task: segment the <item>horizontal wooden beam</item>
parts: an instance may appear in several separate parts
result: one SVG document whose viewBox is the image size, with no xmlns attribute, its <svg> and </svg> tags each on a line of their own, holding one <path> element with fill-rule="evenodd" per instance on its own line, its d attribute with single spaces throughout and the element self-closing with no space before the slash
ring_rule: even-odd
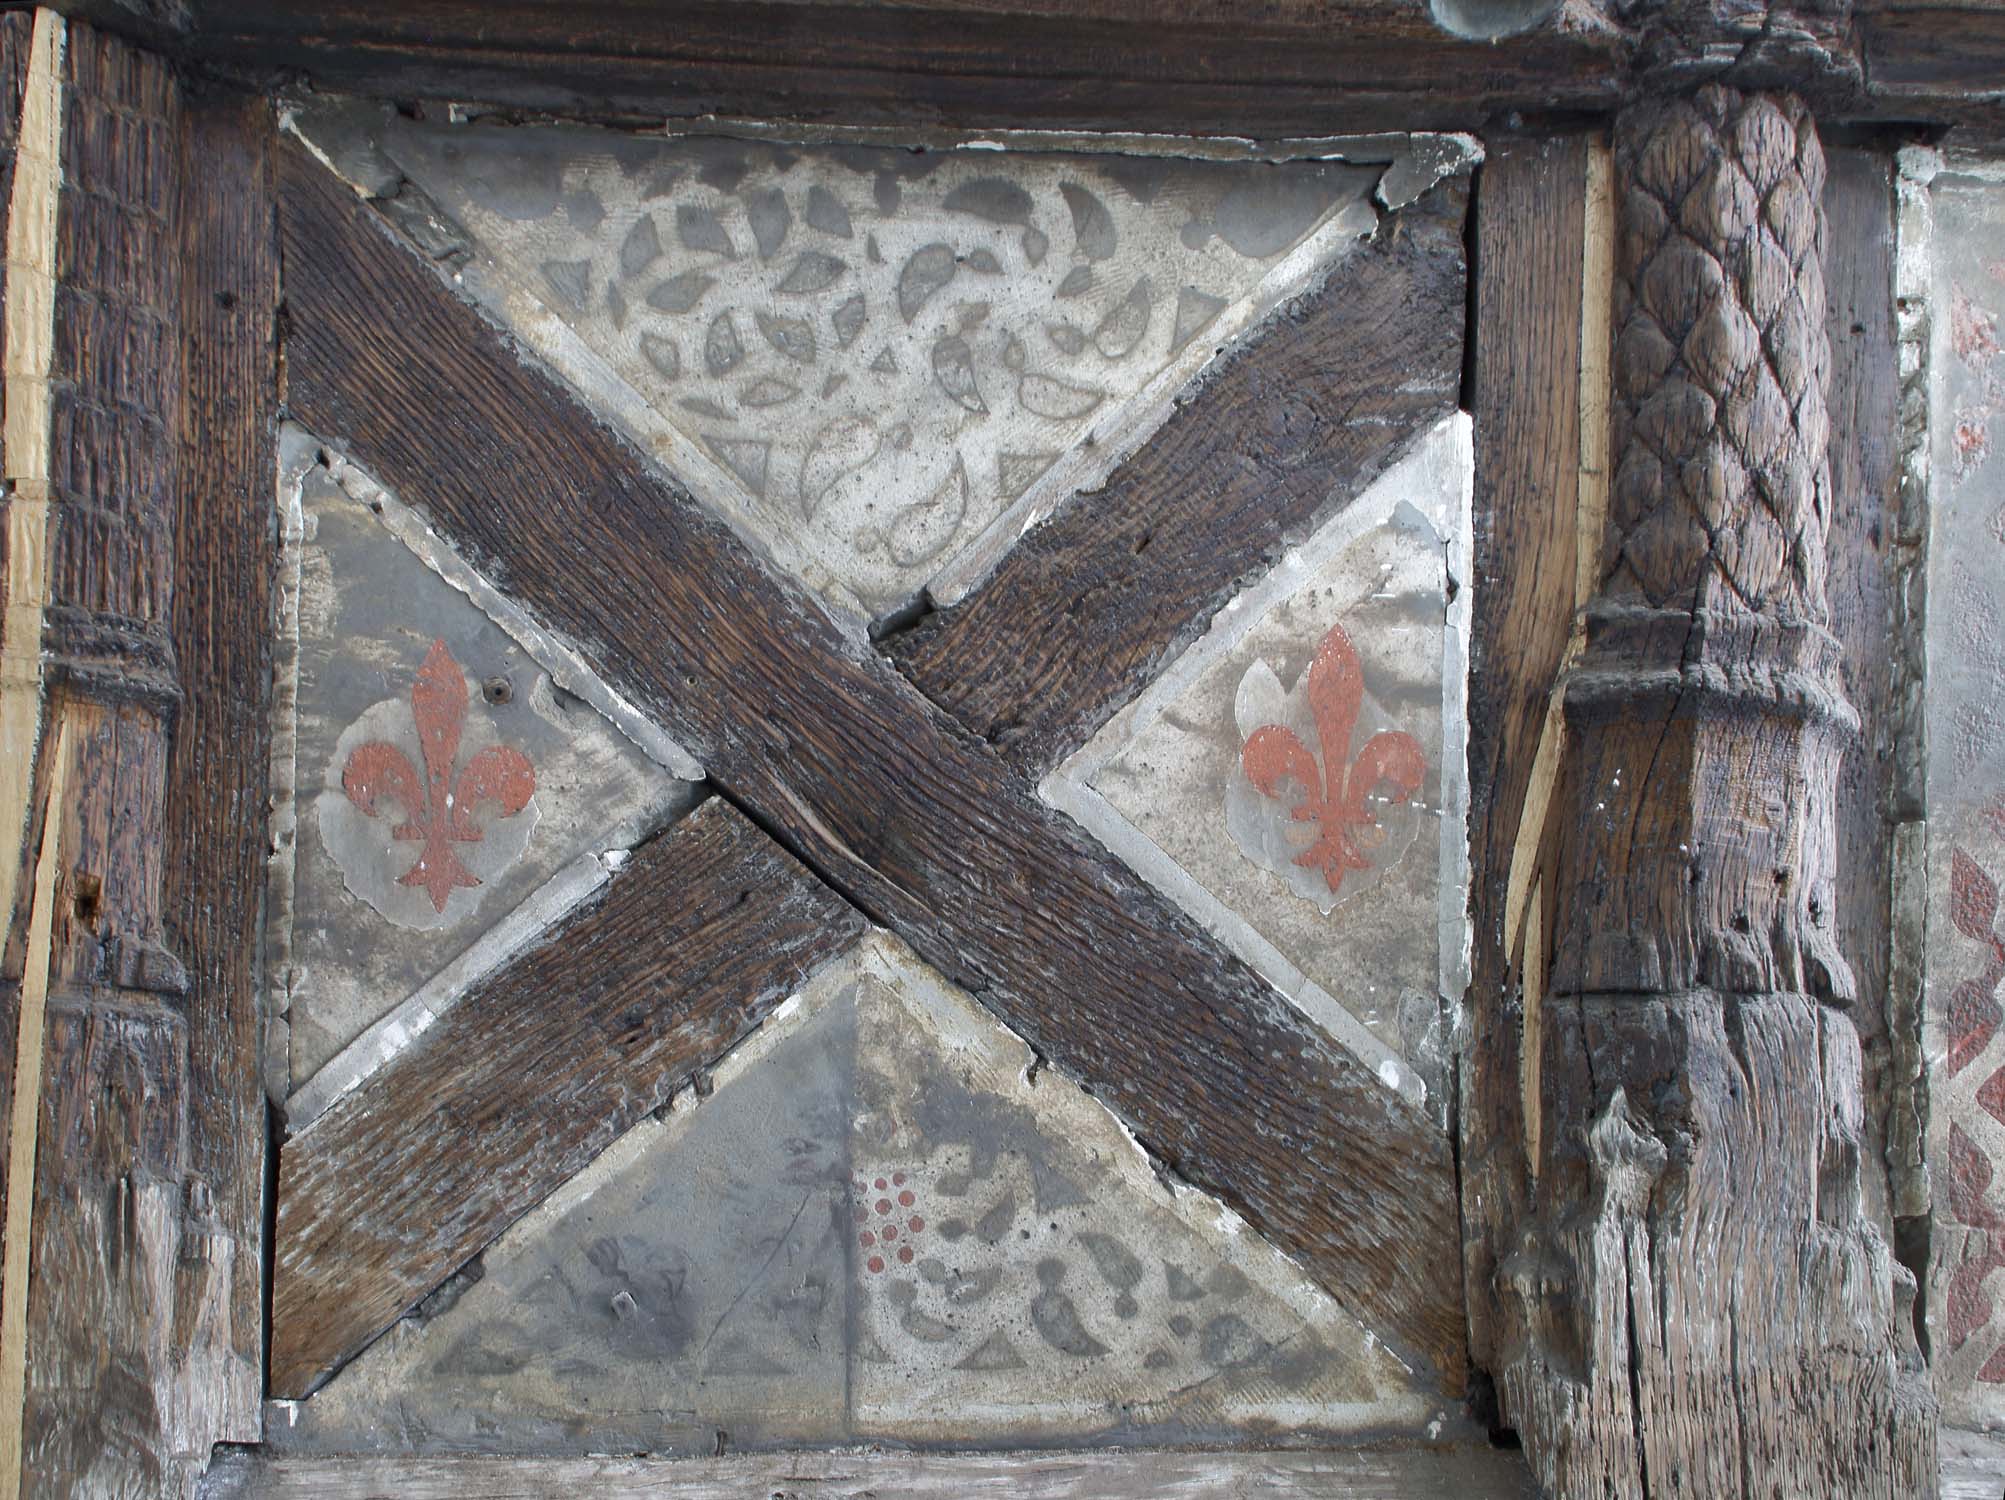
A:
<svg viewBox="0 0 2005 1500">
<path fill-rule="evenodd" d="M 1212 0 L 1190 8 L 1154 0 L 1084 0 L 1078 5 L 779 3 L 774 0 L 592 0 L 564 6 L 521 0 L 188 0 L 184 28 L 156 38 L 187 56 L 273 80 L 302 71 L 319 86 L 404 98 L 483 99 L 518 107 L 642 121 L 721 115 L 841 122 L 1121 129 L 1261 135 L 1471 125 L 1499 109 L 1612 108 L 1620 101 L 1620 64 L 1606 37 L 1540 32 L 1495 43 L 1452 39 L 1430 23 L 1424 0 L 1262 5 L 1256 14 Z M 119 9 L 118 0 L 82 0 L 86 9 Z"/>
<path fill-rule="evenodd" d="M 1116 1111 L 1156 1156 L 1245 1215 L 1403 1356 L 1453 1388 L 1463 1373 L 1454 1173 L 1444 1135 L 1181 913 L 1097 850 L 988 747 L 947 719 L 862 642 L 843 633 L 802 588 L 770 571 L 733 533 L 540 374 L 304 151 L 286 152 L 280 222 L 288 276 L 288 402 L 297 417 L 385 481 L 516 599 L 580 644 L 597 669 L 694 753 L 718 783 L 817 870 Z"/>
<path fill-rule="evenodd" d="M 1434 22 L 1431 0 L 1279 0 L 1253 7 L 1211 0 L 589 0 L 554 7 L 543 0 L 183 0 L 171 7 L 117 0 L 55 0 L 56 8 L 260 85 L 305 75 L 318 87 L 404 99 L 469 100 L 639 123 L 718 116 L 857 125 L 1015 127 L 1279 136 L 1394 128 L 1478 128 L 1509 115 L 1611 114 L 1628 95 L 1642 35 L 1606 16 L 1612 0 L 1553 5 L 1544 21 L 1505 37 L 1454 35 Z M 2000 123 L 2005 13 L 1978 0 L 1856 0 L 1853 28 L 1829 27 L 1833 48 L 1780 53 L 1778 84 L 1817 94 L 1826 119 L 1908 118 L 1943 123 Z M 1744 7 L 1727 7 L 1718 37 L 1686 36 L 1693 57 L 1736 58 L 1755 37 Z M 1479 31 L 1487 14 L 1515 23 L 1526 7 L 1462 0 L 1437 8 Z"/>
<path fill-rule="evenodd" d="M 422 1296 L 760 1023 L 808 972 L 861 936 L 865 922 L 727 804 L 714 800 L 635 853 L 602 898 L 562 924 L 544 944 L 475 987 L 421 1038 L 281 1150 L 275 1235 L 270 1386 L 274 1396 L 303 1397 Z"/>
<path fill-rule="evenodd" d="M 202 1490 L 207 1500 L 358 1500 L 394 1494 L 401 1500 L 568 1500 L 651 1500 L 671 1493 L 680 1500 L 743 1500 L 750 1496 L 783 1495 L 792 1500 L 842 1500 L 862 1494 L 889 1500 L 961 1500 L 970 1496 L 1007 1496 L 1012 1500 L 1206 1500 L 1222 1494 L 1257 1494 L 1279 1500 L 1415 1500 L 1458 1494 L 1489 1500 L 1530 1500 L 1537 1492 L 1517 1455 L 1486 1450 L 1383 1448 L 1334 1452 L 1208 1453 L 1154 1451 L 944 1455 L 885 1452 L 751 1456 L 717 1460 L 290 1458 L 229 1454 L 212 1471 Z"/>
<path fill-rule="evenodd" d="M 1277 314 L 1256 336 L 1210 369 L 1198 391 L 1099 490 L 1080 496 L 1017 544 L 977 593 L 894 640 L 891 655 L 921 690 L 1028 773 L 1037 776 L 1075 749 L 1202 630 L 1230 598 L 1386 469 L 1409 441 L 1456 407 L 1462 369 L 1465 179 L 1452 179 L 1385 221 L 1374 241 L 1354 252 L 1320 289 Z"/>
</svg>

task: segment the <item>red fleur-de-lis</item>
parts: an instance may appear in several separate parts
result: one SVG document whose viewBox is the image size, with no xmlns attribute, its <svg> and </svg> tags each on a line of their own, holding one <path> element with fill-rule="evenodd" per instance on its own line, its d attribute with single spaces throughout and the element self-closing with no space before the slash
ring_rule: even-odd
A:
<svg viewBox="0 0 2005 1500">
<path fill-rule="evenodd" d="M 400 805 L 405 817 L 392 831 L 393 840 L 423 842 L 417 860 L 398 883 L 424 889 L 441 914 L 452 891 L 482 884 L 453 851 L 452 844 L 481 841 L 485 835 L 471 814 L 482 800 L 496 803 L 504 817 L 521 813 L 535 792 L 535 771 L 525 755 L 509 746 L 484 747 L 454 775 L 468 698 L 463 672 L 442 640 L 435 640 L 414 681 L 410 697 L 424 763 L 423 779 L 403 750 L 379 740 L 357 746 L 344 765 L 342 784 L 347 798 L 367 817 L 381 816 L 380 804 L 386 800 Z"/>
<path fill-rule="evenodd" d="M 1371 737 L 1347 767 L 1346 756 L 1364 695 L 1359 657 L 1341 626 L 1334 625 L 1321 641 L 1307 675 L 1307 696 L 1320 743 L 1321 768 L 1299 737 L 1286 727 L 1269 723 L 1256 728 L 1242 747 L 1242 766 L 1250 782 L 1263 795 L 1279 799 L 1283 779 L 1295 780 L 1305 794 L 1291 812 L 1292 819 L 1318 824 L 1318 839 L 1294 861 L 1305 868 L 1321 867 L 1330 891 L 1337 892 L 1348 871 L 1369 869 L 1369 854 L 1385 837 L 1366 798 L 1382 782 L 1391 784 L 1394 801 L 1407 802 L 1422 784 L 1427 763 L 1418 740 L 1403 731 L 1387 731 Z"/>
</svg>

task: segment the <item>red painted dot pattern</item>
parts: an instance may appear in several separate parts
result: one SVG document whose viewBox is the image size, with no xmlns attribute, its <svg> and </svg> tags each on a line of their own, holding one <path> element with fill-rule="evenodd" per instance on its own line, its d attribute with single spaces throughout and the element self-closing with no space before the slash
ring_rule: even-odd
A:
<svg viewBox="0 0 2005 1500">
<path fill-rule="evenodd" d="M 859 1245 L 867 1254 L 864 1265 L 871 1274 L 884 1273 L 893 1259 L 900 1265 L 911 1265 L 916 1258 L 912 1240 L 924 1231 L 926 1222 L 922 1214 L 913 1211 L 919 1199 L 903 1171 L 873 1178 L 855 1177 L 853 1184 L 859 1200 L 853 1211 Z"/>
</svg>

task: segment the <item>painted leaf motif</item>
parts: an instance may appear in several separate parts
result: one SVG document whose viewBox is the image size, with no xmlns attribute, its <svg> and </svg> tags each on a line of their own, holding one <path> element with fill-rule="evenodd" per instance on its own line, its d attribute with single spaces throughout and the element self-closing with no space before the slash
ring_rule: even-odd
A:
<svg viewBox="0 0 2005 1500">
<path fill-rule="evenodd" d="M 657 227 L 651 215 L 642 214 L 636 221 L 623 240 L 619 256 L 622 276 L 633 277 L 646 269 L 663 253 Z"/>
<path fill-rule="evenodd" d="M 677 207 L 676 218 L 678 237 L 685 248 L 692 251 L 715 253 L 735 260 L 737 251 L 721 223 L 712 211 L 699 205 L 684 204 Z"/>
<path fill-rule="evenodd" d="M 1092 340 L 1102 355 L 1110 359 L 1118 359 L 1126 356 L 1140 343 L 1149 326 L 1152 296 L 1152 289 L 1147 278 L 1141 278 L 1119 304 L 1109 310 L 1093 331 Z"/>
<path fill-rule="evenodd" d="M 1111 215 L 1099 198 L 1082 185 L 1070 181 L 1060 184 L 1060 190 L 1071 215 L 1077 248 L 1080 254 L 1092 260 L 1103 260 L 1113 255 L 1118 247 L 1118 234 Z"/>
<path fill-rule="evenodd" d="M 832 489 L 844 479 L 860 470 L 874 460 L 882 446 L 882 436 L 876 424 L 867 417 L 853 416 L 830 421 L 818 430 L 809 446 L 801 474 L 800 493 L 802 512 L 811 521 Z"/>
<path fill-rule="evenodd" d="M 747 216 L 761 260 L 769 260 L 782 248 L 791 226 L 792 215 L 783 192 L 775 187 L 748 190 L 743 196 Z"/>
<path fill-rule="evenodd" d="M 898 302 L 902 318 L 909 323 L 932 297 L 952 280 L 958 268 L 954 252 L 948 244 L 936 242 L 923 247 L 912 255 L 901 270 L 898 282 Z"/>
<path fill-rule="evenodd" d="M 833 285 L 847 270 L 846 262 L 824 252 L 811 250 L 800 253 L 777 288 L 779 292 L 789 294 L 810 294 L 822 291 Z"/>
<path fill-rule="evenodd" d="M 801 364 L 812 364 L 816 357 L 816 341 L 812 326 L 804 319 L 760 312 L 755 313 L 755 323 L 767 343 L 786 358 Z"/>
<path fill-rule="evenodd" d="M 1028 224 L 1034 201 L 1029 192 L 1016 182 L 999 176 L 970 180 L 948 193 L 942 203 L 948 211 L 965 213 L 999 224 Z"/>
<path fill-rule="evenodd" d="M 956 335 L 936 341 L 932 351 L 932 366 L 937 384 L 955 403 L 972 412 L 984 412 L 988 409 L 979 389 L 973 367 L 972 352 L 966 339 Z"/>
<path fill-rule="evenodd" d="M 689 311 L 715 282 L 715 278 L 700 271 L 687 271 L 658 282 L 647 294 L 646 300 L 650 306 L 667 313 L 678 314 Z"/>
<path fill-rule="evenodd" d="M 886 543 L 892 556 L 900 565 L 915 566 L 939 554 L 954 535 L 967 511 L 970 490 L 964 462 L 957 451 L 953 468 L 943 482 L 925 499 L 899 510 L 887 527 Z"/>
<path fill-rule="evenodd" d="M 1020 379 L 1018 391 L 1020 403 L 1035 415 L 1056 420 L 1074 419 L 1090 413 L 1104 400 L 1104 393 L 1088 387 L 1069 384 L 1052 377 L 1040 374 L 1026 374 Z"/>
<path fill-rule="evenodd" d="M 866 321 L 867 305 L 864 295 L 860 292 L 852 295 L 836 308 L 831 317 L 839 348 L 846 349 L 852 344 Z"/>
<path fill-rule="evenodd" d="M 726 310 L 715 317 L 709 326 L 705 344 L 705 367 L 711 377 L 720 377 L 728 373 L 742 361 L 745 353 L 730 310 Z"/>
<path fill-rule="evenodd" d="M 815 184 L 809 188 L 805 218 L 810 227 L 836 238 L 849 239 L 853 236 L 852 222 L 846 208 L 838 197 L 822 184 Z"/>
</svg>

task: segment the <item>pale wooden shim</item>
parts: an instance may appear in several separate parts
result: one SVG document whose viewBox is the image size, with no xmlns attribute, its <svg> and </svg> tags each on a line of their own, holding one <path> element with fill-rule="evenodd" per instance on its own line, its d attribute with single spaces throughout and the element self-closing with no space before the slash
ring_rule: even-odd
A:
<svg viewBox="0 0 2005 1500">
<path fill-rule="evenodd" d="M 55 888 L 69 757 L 68 724 L 59 718 L 48 778 L 48 801 L 34 879 L 19 1015 L 9 1136 L 4 1255 L 0 1255 L 0 1500 L 17 1500 L 21 1484 L 26 1354 L 26 1325 L 36 1163 Z"/>
<path fill-rule="evenodd" d="M 8 481 L 5 610 L 0 616 L 0 924 L 12 919 L 22 861 L 42 695 L 41 637 L 48 592 L 50 374 L 53 340 L 57 210 L 61 176 L 62 64 L 66 35 L 64 19 L 50 10 L 36 12 L 19 126 L 15 173 L 7 220 L 4 337 L 4 411 L 0 411 L 0 458 Z"/>
<path fill-rule="evenodd" d="M 1535 1177 L 1538 1162 L 1541 1016 L 1543 1003 L 1545 923 L 1534 883 L 1538 856 L 1563 761 L 1565 740 L 1563 711 L 1566 680 L 1585 650 L 1585 608 L 1598 583 L 1599 560 L 1608 504 L 1610 343 L 1612 318 L 1614 223 L 1611 149 L 1598 141 L 1589 148 L 1585 170 L 1579 395 L 1579 434 L 1573 627 L 1551 690 L 1530 774 L 1507 882 L 1505 917 L 1506 954 L 1516 953 L 1523 938 L 1520 968 L 1524 1029 L 1520 1065 L 1528 1163 Z"/>
</svg>

